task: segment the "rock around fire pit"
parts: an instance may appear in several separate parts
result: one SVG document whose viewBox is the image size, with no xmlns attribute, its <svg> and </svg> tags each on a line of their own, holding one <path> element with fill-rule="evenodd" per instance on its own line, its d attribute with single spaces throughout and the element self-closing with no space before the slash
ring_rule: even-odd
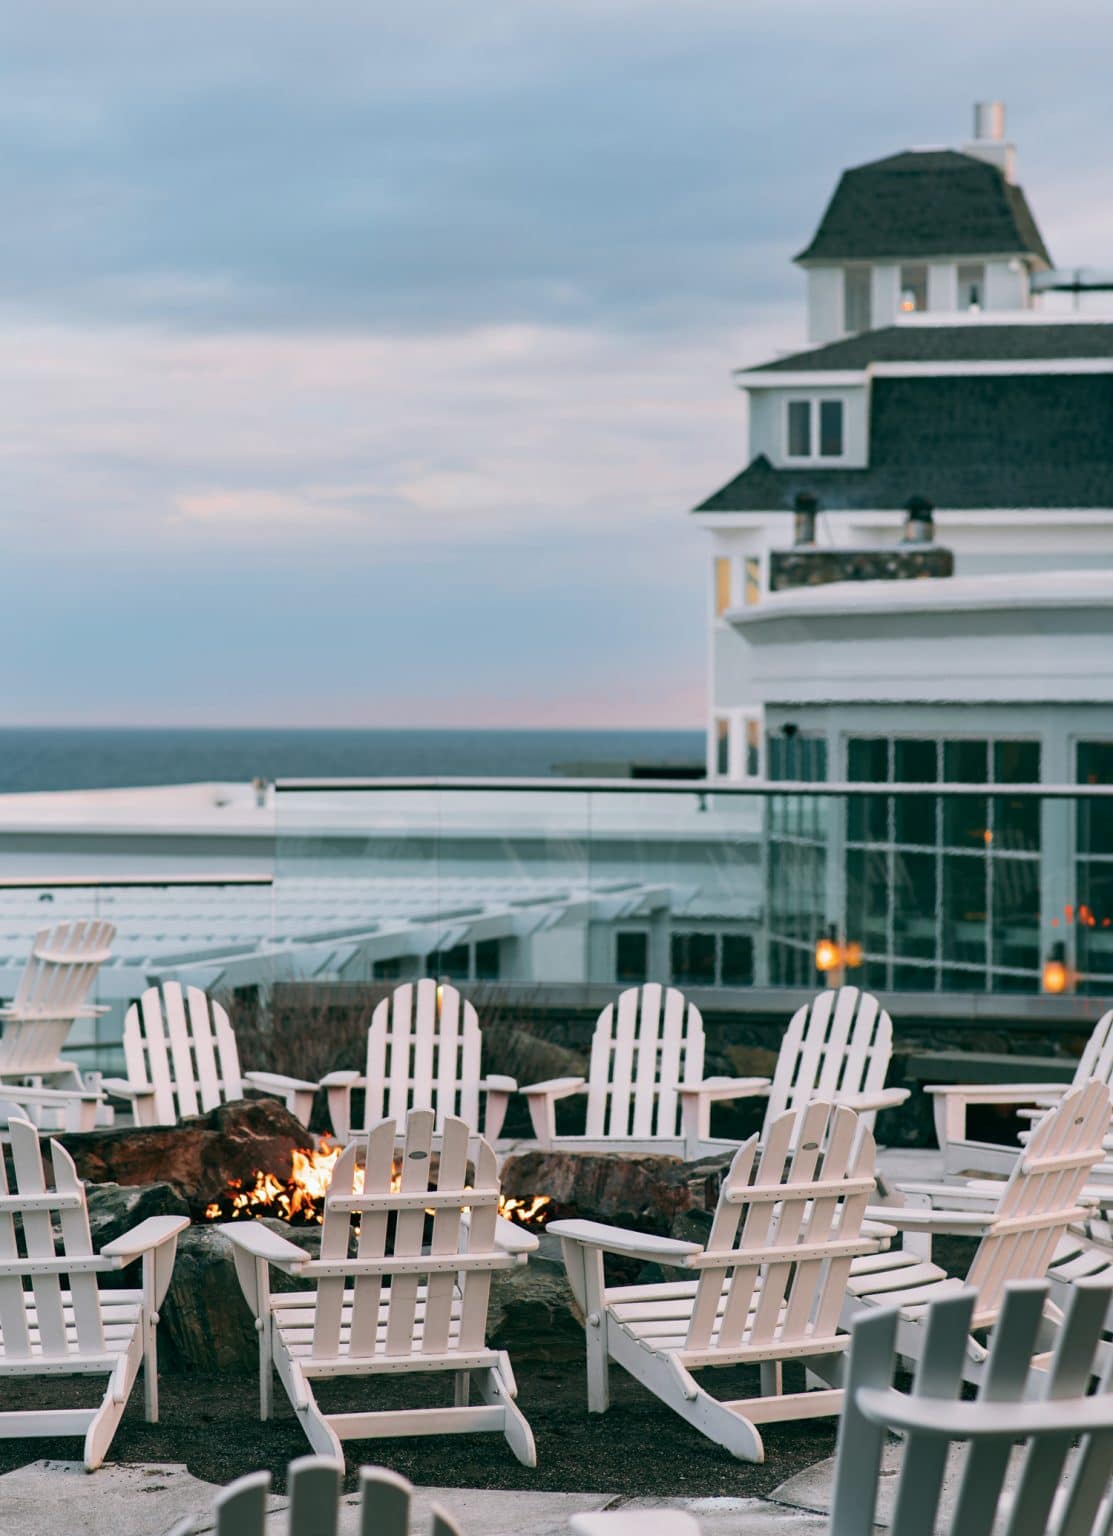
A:
<svg viewBox="0 0 1113 1536">
<path fill-rule="evenodd" d="M 276 1100 L 254 1100 L 230 1104 L 174 1127 L 112 1129 L 62 1137 L 88 1187 L 90 1218 L 98 1247 L 152 1213 L 190 1214 L 194 1223 L 181 1237 L 172 1285 L 161 1311 L 167 1366 L 210 1371 L 252 1371 L 257 1365 L 257 1337 L 235 1274 L 231 1245 L 211 1219 L 215 1207 L 226 1220 L 229 1186 L 253 1189 L 261 1176 L 281 1191 L 307 1151 L 308 1133 Z M 579 1216 L 664 1234 L 699 1236 L 698 1214 L 713 1208 L 729 1155 L 689 1164 L 672 1157 L 530 1152 L 508 1158 L 502 1172 L 503 1195 L 530 1208 L 540 1194 L 551 1197 L 543 1215 Z M 522 1359 L 579 1359 L 583 1348 L 582 1322 L 565 1279 L 557 1239 L 542 1237 L 542 1250 L 526 1267 L 497 1273 L 492 1280 L 489 1339 Z M 252 1212 L 314 1255 L 319 1251 L 319 1226 L 292 1226 L 258 1205 Z M 271 1278 L 276 1289 L 301 1285 L 276 1273 Z"/>
</svg>

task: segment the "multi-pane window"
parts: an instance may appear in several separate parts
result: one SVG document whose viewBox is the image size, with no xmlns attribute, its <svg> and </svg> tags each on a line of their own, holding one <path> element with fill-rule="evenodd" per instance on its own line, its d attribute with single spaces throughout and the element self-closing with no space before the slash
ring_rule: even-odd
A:
<svg viewBox="0 0 1113 1536">
<path fill-rule="evenodd" d="M 922 263 L 904 265 L 900 266 L 900 308 L 903 313 L 921 312 L 927 310 L 927 265 Z"/>
<path fill-rule="evenodd" d="M 752 779 L 760 777 L 761 765 L 761 746 L 762 726 L 760 716 L 746 716 L 744 723 L 745 776 Z"/>
<path fill-rule="evenodd" d="M 714 600 L 716 617 L 722 616 L 732 605 L 732 560 L 728 557 L 716 557 L 713 562 L 714 582 Z"/>
<path fill-rule="evenodd" d="M 840 458 L 845 455 L 845 410 L 843 401 L 838 399 L 788 400 L 786 410 L 786 456 L 791 459 Z"/>
<path fill-rule="evenodd" d="M 861 978 L 863 985 L 911 990 L 1039 991 L 1041 806 L 1038 797 L 1008 793 L 1008 786 L 1039 784 L 1041 747 L 1035 740 L 852 738 L 847 747 L 847 779 L 858 783 L 926 786 L 941 783 L 985 786 L 990 792 L 945 796 L 930 792 L 850 797 L 846 820 L 845 913 L 846 935 L 861 944 L 864 960 Z"/>
<path fill-rule="evenodd" d="M 851 266 L 844 269 L 844 330 L 850 335 L 871 329 L 871 269 L 867 266 Z"/>
<path fill-rule="evenodd" d="M 670 966 L 672 983 L 679 986 L 748 986 L 752 984 L 754 952 L 752 935 L 701 929 L 674 931 L 670 939 Z"/>
<path fill-rule="evenodd" d="M 810 458 L 812 454 L 812 402 L 808 400 L 794 400 L 787 403 L 787 455 L 793 458 Z"/>
<path fill-rule="evenodd" d="M 844 411 L 843 402 L 839 400 L 821 400 L 819 404 L 819 453 L 821 457 L 841 457 L 844 452 Z"/>
<path fill-rule="evenodd" d="M 446 949 L 432 951 L 426 957 L 423 970 L 426 975 L 453 981 L 498 980 L 500 976 L 500 942 L 496 938 L 469 943 L 460 943 Z"/>
<path fill-rule="evenodd" d="M 759 557 L 749 556 L 744 559 L 744 602 L 746 606 L 757 606 L 761 600 L 761 561 Z"/>
<path fill-rule="evenodd" d="M 730 721 L 729 717 L 720 716 L 715 719 L 715 735 L 714 739 L 715 759 L 715 773 L 720 777 L 727 777 L 730 773 Z"/>
<path fill-rule="evenodd" d="M 1070 938 L 1067 929 L 1073 929 L 1078 991 L 1105 994 L 1113 983 L 1113 804 L 1109 799 L 1079 799 L 1076 803 L 1076 899 L 1064 913 L 1057 914 L 1064 939 Z M 1076 780 L 1079 785 L 1113 786 L 1113 742 L 1080 742 L 1077 746 Z"/>
<path fill-rule="evenodd" d="M 643 930 L 621 930 L 615 933 L 615 982 L 621 984 L 634 985 L 644 983 L 648 978 L 649 935 Z"/>
</svg>

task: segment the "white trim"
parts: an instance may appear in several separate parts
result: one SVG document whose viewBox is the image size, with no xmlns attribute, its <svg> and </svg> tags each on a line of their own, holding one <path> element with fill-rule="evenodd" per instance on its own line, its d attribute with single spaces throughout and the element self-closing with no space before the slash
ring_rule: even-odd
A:
<svg viewBox="0 0 1113 1536">
<path fill-rule="evenodd" d="M 1067 375 L 1113 373 L 1113 355 L 1107 357 L 999 360 L 950 362 L 945 360 L 872 362 L 857 370 L 786 370 L 771 373 L 736 370 L 733 375 L 737 387 L 748 391 L 756 389 L 795 389 L 862 388 L 873 378 L 893 377 Z M 1109 340 L 1113 347 L 1113 326 Z"/>
<path fill-rule="evenodd" d="M 725 616 L 733 627 L 787 619 L 823 617 L 855 617 L 887 613 L 1025 610 L 1092 609 L 1109 610 L 1109 571 L 1087 570 L 895 581 L 838 582 L 771 594 L 762 607 L 733 609 Z"/>
<path fill-rule="evenodd" d="M 999 527 L 1001 518 L 1007 518 L 1018 526 L 1044 527 L 1059 521 L 1090 526 L 1101 526 L 1113 522 L 1113 508 L 936 508 L 933 513 L 938 528 L 945 525 Z M 749 511 L 707 512 L 690 512 L 697 526 L 716 531 L 742 530 L 753 531 L 756 520 L 792 517 L 791 509 L 768 508 Z M 876 526 L 890 527 L 907 516 L 903 508 L 822 508 L 821 517 L 857 522 L 876 520 Z"/>
</svg>

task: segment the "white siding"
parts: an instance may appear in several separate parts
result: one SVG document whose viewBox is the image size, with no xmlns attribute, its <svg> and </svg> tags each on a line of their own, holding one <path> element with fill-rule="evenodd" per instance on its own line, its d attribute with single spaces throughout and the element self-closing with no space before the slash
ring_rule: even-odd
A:
<svg viewBox="0 0 1113 1536">
<path fill-rule="evenodd" d="M 808 339 L 810 343 L 818 344 L 842 338 L 843 333 L 843 273 L 841 267 L 832 266 L 808 268 Z"/>
<path fill-rule="evenodd" d="M 891 324 L 898 314 L 900 293 L 899 286 L 900 268 L 895 264 L 882 264 L 873 266 L 871 296 L 873 325 L 875 329 Z"/>
<path fill-rule="evenodd" d="M 957 267 L 955 263 L 941 262 L 930 264 L 928 270 L 928 311 L 956 312 L 958 305 Z"/>
</svg>

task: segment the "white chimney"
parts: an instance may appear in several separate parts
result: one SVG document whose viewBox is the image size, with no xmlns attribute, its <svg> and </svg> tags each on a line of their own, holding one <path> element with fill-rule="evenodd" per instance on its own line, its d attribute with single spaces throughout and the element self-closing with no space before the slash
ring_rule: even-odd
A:
<svg viewBox="0 0 1113 1536">
<path fill-rule="evenodd" d="M 1003 102 L 998 101 L 976 102 L 974 109 L 974 139 L 962 146 L 964 153 L 983 160 L 996 166 L 1010 183 L 1015 180 L 1015 145 L 1005 139 L 1005 107 Z"/>
</svg>

